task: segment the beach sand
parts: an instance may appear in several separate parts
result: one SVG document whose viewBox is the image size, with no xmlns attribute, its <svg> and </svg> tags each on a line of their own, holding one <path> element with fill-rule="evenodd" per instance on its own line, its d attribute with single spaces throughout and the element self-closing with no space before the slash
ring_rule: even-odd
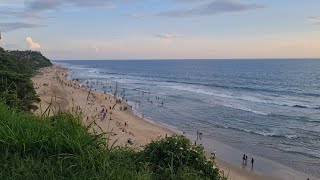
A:
<svg viewBox="0 0 320 180">
<path fill-rule="evenodd" d="M 167 135 L 171 135 L 175 133 L 173 130 L 154 124 L 139 117 L 133 113 L 130 106 L 122 101 L 120 105 L 113 96 L 87 88 L 79 87 L 79 82 L 66 79 L 69 69 L 55 65 L 51 67 L 41 69 L 36 77 L 32 78 L 36 91 L 41 100 L 40 104 L 38 104 L 39 109 L 35 113 L 39 115 L 44 114 L 52 114 L 58 111 L 67 111 L 75 113 L 82 111 L 83 121 L 84 125 L 92 125 L 92 130 L 109 134 L 108 143 L 118 146 L 128 146 L 138 150 L 142 148 L 146 144 L 158 139 L 163 138 Z M 219 159 L 219 157 L 215 159 L 218 166 L 227 175 L 229 180 L 250 180 L 259 179 L 263 180 L 268 179 L 275 179 L 270 177 L 264 177 L 257 175 L 253 172 L 247 171 Z M 128 143 L 129 137 L 132 141 L 132 143 Z"/>
</svg>

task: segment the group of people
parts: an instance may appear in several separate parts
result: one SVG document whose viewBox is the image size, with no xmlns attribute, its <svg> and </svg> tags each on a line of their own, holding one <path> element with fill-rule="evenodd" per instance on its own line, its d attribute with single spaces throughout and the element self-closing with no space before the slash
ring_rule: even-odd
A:
<svg viewBox="0 0 320 180">
<path fill-rule="evenodd" d="M 248 157 L 246 154 L 244 154 L 242 159 L 243 159 L 242 163 L 244 164 L 242 165 L 247 165 Z M 252 158 L 251 161 L 251 168 L 253 168 L 254 162 L 254 158 Z"/>
<path fill-rule="evenodd" d="M 197 141 L 200 140 L 201 142 L 202 138 L 202 132 L 197 131 Z"/>
</svg>

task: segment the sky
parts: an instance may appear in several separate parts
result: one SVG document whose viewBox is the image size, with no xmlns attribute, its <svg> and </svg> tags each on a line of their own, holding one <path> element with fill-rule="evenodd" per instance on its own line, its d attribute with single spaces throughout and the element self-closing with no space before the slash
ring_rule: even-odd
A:
<svg viewBox="0 0 320 180">
<path fill-rule="evenodd" d="M 0 41 L 0 46 L 8 50 L 24 50 L 29 49 L 39 51 L 52 60 L 135 59 L 199 59 L 260 58 L 320 58 L 320 0 L 0 0 L 0 29 L 2 37 Z"/>
</svg>

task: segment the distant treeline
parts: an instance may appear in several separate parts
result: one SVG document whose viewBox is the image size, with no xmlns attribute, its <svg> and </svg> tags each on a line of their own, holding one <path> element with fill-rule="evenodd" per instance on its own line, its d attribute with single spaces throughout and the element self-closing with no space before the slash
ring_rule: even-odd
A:
<svg viewBox="0 0 320 180">
<path fill-rule="evenodd" d="M 25 111 L 36 108 L 34 105 L 34 103 L 39 101 L 32 84 L 31 77 L 35 75 L 38 69 L 44 67 L 51 66 L 52 64 L 49 59 L 43 56 L 40 52 L 34 51 L 6 51 L 2 48 L 0 48 L 0 101 L 3 101 L 6 105 L 20 109 Z"/>
</svg>

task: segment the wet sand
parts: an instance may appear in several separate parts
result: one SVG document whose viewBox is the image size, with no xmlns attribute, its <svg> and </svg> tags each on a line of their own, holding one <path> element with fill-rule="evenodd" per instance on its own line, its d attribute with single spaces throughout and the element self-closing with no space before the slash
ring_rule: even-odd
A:
<svg viewBox="0 0 320 180">
<path fill-rule="evenodd" d="M 117 146 L 128 146 L 138 150 L 144 147 L 144 145 L 160 138 L 163 138 L 167 135 L 171 135 L 175 133 L 173 130 L 154 124 L 143 119 L 134 114 L 130 106 L 123 99 L 120 104 L 118 99 L 110 95 L 80 86 L 78 81 L 72 81 L 66 79 L 69 69 L 55 65 L 51 67 L 41 69 L 36 77 L 32 78 L 36 91 L 41 100 L 40 104 L 38 104 L 39 108 L 35 113 L 39 115 L 45 113 L 51 115 L 58 111 L 68 111 L 74 113 L 82 112 L 83 123 L 86 125 L 91 125 L 93 131 L 102 132 L 106 133 L 108 136 L 108 143 Z M 274 178 L 257 175 L 254 171 L 248 171 L 221 160 L 217 156 L 216 161 L 218 166 L 228 177 L 228 179 L 233 180 L 274 179 Z"/>
</svg>

